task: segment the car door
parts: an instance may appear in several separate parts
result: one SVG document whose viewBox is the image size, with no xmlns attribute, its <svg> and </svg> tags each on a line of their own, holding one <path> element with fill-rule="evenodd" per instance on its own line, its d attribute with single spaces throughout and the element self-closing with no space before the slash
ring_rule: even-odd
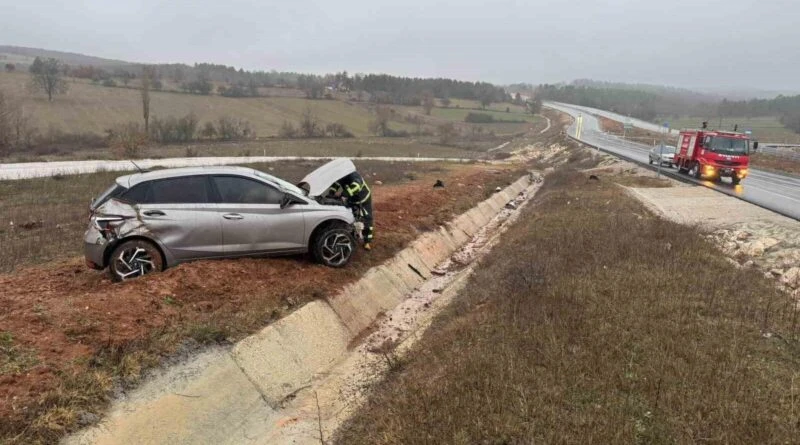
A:
<svg viewBox="0 0 800 445">
<path fill-rule="evenodd" d="M 233 175 L 214 175 L 212 179 L 222 220 L 223 238 L 226 255 L 246 255 L 264 253 L 282 253 L 301 252 L 307 249 L 305 245 L 304 205 L 292 205 L 282 209 L 280 204 L 284 196 L 283 192 L 269 184 L 249 177 Z"/>
<path fill-rule="evenodd" d="M 212 190 L 209 177 L 205 175 L 196 175 L 150 181 L 131 188 L 131 194 L 137 197 L 139 213 L 148 231 L 170 251 L 177 261 L 183 260 L 216 257 L 224 253 L 222 237 L 222 224 L 219 211 L 210 198 Z"/>
</svg>

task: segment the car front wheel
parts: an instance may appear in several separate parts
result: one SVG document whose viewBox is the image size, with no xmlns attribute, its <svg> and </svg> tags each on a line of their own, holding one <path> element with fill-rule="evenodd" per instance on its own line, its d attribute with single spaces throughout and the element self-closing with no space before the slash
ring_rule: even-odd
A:
<svg viewBox="0 0 800 445">
<path fill-rule="evenodd" d="M 334 224 L 321 230 L 316 236 L 311 247 L 311 252 L 315 260 L 320 263 L 327 266 L 336 268 L 345 266 L 350 260 L 356 248 L 356 242 L 353 236 L 352 231 L 343 224 Z"/>
<path fill-rule="evenodd" d="M 114 249 L 109 260 L 109 272 L 113 281 L 121 281 L 142 276 L 151 272 L 163 270 L 163 259 L 159 251 L 153 243 L 143 240 L 138 239 L 127 241 L 122 243 Z"/>
</svg>

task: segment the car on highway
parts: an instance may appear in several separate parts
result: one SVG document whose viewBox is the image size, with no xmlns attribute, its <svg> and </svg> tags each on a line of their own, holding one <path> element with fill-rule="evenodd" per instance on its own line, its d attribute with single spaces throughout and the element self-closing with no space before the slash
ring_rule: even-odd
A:
<svg viewBox="0 0 800 445">
<path fill-rule="evenodd" d="M 84 237 L 85 260 L 88 266 L 100 270 L 108 268 L 111 278 L 118 281 L 137 277 L 191 260 L 235 257 L 310 253 L 317 262 L 332 267 L 342 267 L 348 263 L 356 248 L 354 213 L 340 202 L 322 196 L 333 182 L 356 169 L 349 159 L 337 159 L 312 172 L 297 186 L 274 176 L 250 168 L 238 167 L 200 167 L 165 169 L 122 176 L 90 205 L 90 221 Z"/>
<path fill-rule="evenodd" d="M 655 164 L 659 163 L 662 165 L 674 166 L 674 159 L 676 151 L 676 147 L 665 145 L 663 146 L 659 145 L 655 145 L 649 152 L 649 164 Z"/>
</svg>

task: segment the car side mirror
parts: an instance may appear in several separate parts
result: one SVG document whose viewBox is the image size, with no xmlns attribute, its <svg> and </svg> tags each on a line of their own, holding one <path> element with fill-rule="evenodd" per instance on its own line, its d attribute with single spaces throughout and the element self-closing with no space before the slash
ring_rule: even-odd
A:
<svg viewBox="0 0 800 445">
<path fill-rule="evenodd" d="M 290 194 L 286 193 L 284 193 L 282 199 L 281 198 L 280 208 L 283 209 L 287 207 L 292 204 L 292 199 Z"/>
<path fill-rule="evenodd" d="M 293 204 L 299 203 L 303 203 L 304 202 L 295 196 L 289 193 L 284 193 L 282 199 L 281 198 L 280 208 L 283 209 Z"/>
<path fill-rule="evenodd" d="M 757 151 L 759 144 L 759 142 L 758 141 L 754 141 L 752 147 L 752 151 L 755 152 Z"/>
</svg>

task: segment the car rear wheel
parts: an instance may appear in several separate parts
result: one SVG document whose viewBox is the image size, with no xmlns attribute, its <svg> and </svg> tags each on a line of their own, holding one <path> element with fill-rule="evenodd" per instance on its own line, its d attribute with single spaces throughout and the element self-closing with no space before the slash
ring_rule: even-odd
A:
<svg viewBox="0 0 800 445">
<path fill-rule="evenodd" d="M 143 240 L 138 239 L 127 241 L 122 243 L 114 249 L 109 260 L 109 272 L 113 281 L 121 281 L 138 277 L 145 275 L 151 272 L 163 270 L 163 259 L 159 251 L 153 243 Z"/>
<path fill-rule="evenodd" d="M 356 248 L 356 242 L 353 236 L 352 231 L 343 224 L 332 224 L 319 232 L 316 236 L 311 247 L 311 252 L 314 258 L 317 262 L 327 266 L 336 268 L 345 266 L 350 260 Z"/>
</svg>

